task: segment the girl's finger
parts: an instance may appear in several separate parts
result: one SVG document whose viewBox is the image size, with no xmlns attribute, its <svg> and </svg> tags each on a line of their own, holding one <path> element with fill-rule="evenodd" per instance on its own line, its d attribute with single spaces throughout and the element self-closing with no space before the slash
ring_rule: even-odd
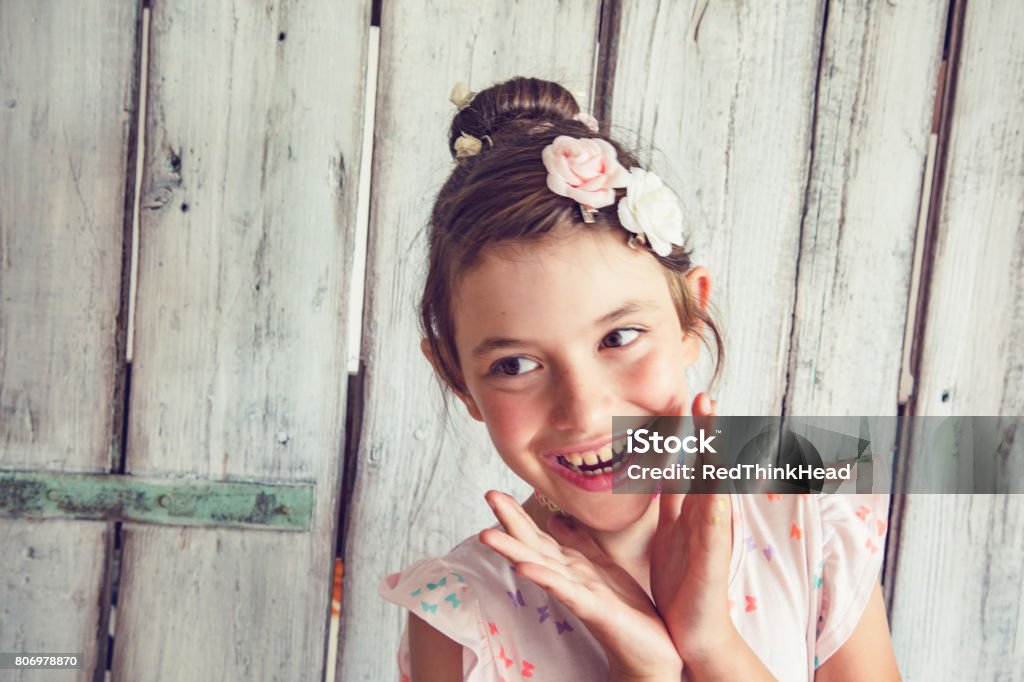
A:
<svg viewBox="0 0 1024 682">
<path fill-rule="evenodd" d="M 542 554 L 554 558 L 558 556 L 557 545 L 547 534 L 540 530 L 518 502 L 507 494 L 492 490 L 486 494 L 485 498 L 501 524 L 508 534 L 523 542 Z"/>
<path fill-rule="evenodd" d="M 658 534 L 669 531 L 676 523 L 681 512 L 683 503 L 686 495 L 680 494 L 667 493 L 663 492 L 660 496 L 659 503 L 659 514 L 656 532 Z"/>
<path fill-rule="evenodd" d="M 546 555 L 502 531 L 492 528 L 483 530 L 478 536 L 481 543 L 498 553 L 514 564 L 522 562 L 530 562 L 549 567 L 553 570 L 560 571 L 564 569 L 564 562 Z"/>
<path fill-rule="evenodd" d="M 693 418 L 695 428 L 709 430 L 713 427 L 714 417 L 716 413 L 717 402 L 711 400 L 707 394 L 702 392 L 695 397 L 691 411 Z"/>
<path fill-rule="evenodd" d="M 587 621 L 590 616 L 586 595 L 587 590 L 574 580 L 560 572 L 542 564 L 527 561 L 515 563 L 516 572 L 535 583 L 561 602 L 582 620 Z"/>
<path fill-rule="evenodd" d="M 730 547 L 728 540 L 731 536 L 731 515 L 729 511 L 729 499 L 727 494 L 701 494 L 687 497 L 684 503 L 686 510 L 684 514 L 686 523 L 691 533 L 690 537 L 696 540 L 697 546 L 693 549 L 699 549 L 709 559 L 719 555 Z"/>
<path fill-rule="evenodd" d="M 695 431 L 713 432 L 714 424 L 714 419 L 717 414 L 717 401 L 712 401 L 707 394 L 702 392 L 694 400 L 692 411 Z M 698 453 L 696 459 L 698 474 L 694 485 L 690 487 L 691 492 L 714 492 L 722 487 L 714 478 L 704 479 L 703 474 L 703 465 L 715 463 L 715 456 Z"/>
</svg>

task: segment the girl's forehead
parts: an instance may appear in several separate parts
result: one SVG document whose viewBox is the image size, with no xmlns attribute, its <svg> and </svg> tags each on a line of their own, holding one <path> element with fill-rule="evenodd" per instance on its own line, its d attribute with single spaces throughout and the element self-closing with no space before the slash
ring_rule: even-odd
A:
<svg viewBox="0 0 1024 682">
<path fill-rule="evenodd" d="M 558 323 L 571 326 L 599 320 L 601 316 L 628 303 L 641 303 L 672 308 L 671 295 L 663 268 L 645 248 L 629 248 L 624 232 L 584 228 L 574 233 L 528 243 L 504 244 L 485 251 L 477 263 L 460 278 L 455 287 L 453 306 L 457 330 L 493 326 L 503 327 L 529 323 L 543 333 L 544 325 Z"/>
</svg>

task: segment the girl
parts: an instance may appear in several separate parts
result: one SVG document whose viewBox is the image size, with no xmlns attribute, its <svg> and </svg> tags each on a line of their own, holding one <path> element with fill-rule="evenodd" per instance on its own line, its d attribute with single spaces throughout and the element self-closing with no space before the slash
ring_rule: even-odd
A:
<svg viewBox="0 0 1024 682">
<path fill-rule="evenodd" d="M 712 278 L 704 267 L 693 267 L 684 244 L 681 212 L 673 194 L 580 110 L 573 96 L 557 83 L 518 77 L 477 94 L 452 92 L 460 110 L 453 120 L 448 144 L 457 162 L 432 211 L 428 276 L 422 301 L 423 353 L 473 417 L 484 422 L 502 461 L 537 491 L 521 505 L 501 492 L 485 496 L 501 524 L 461 543 L 445 557 L 423 560 L 383 580 L 380 594 L 411 611 L 399 656 L 402 679 L 423 682 L 542 680 L 899 680 L 878 580 L 888 509 L 886 496 L 692 494 L 651 496 L 611 493 L 612 482 L 621 475 L 619 434 L 611 433 L 611 416 L 692 415 L 707 428 L 717 405 L 703 392 L 691 400 L 684 370 L 698 359 L 704 332 L 712 334 L 720 363 L 723 343 L 707 310 Z"/>
</svg>

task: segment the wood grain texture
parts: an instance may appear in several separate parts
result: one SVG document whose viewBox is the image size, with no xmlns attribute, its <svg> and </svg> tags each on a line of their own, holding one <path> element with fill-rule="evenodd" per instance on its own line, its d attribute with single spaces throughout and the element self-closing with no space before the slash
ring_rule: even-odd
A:
<svg viewBox="0 0 1024 682">
<path fill-rule="evenodd" d="M 924 415 L 993 414 L 1024 415 L 1024 151 L 1024 4 L 981 1 L 967 5 L 955 103 L 931 277 L 928 286 L 928 306 L 917 382 L 916 413 Z"/>
<path fill-rule="evenodd" d="M 1024 122 L 1024 4 L 974 0 L 966 4 L 944 182 L 940 196 L 923 336 L 915 340 L 921 352 L 914 398 L 916 415 L 1024 415 Z M 1024 674 L 1024 590 L 1020 568 L 1024 553 L 1024 515 L 1018 495 L 937 496 L 916 494 L 906 500 L 895 579 L 896 591 L 891 615 L 896 652 L 906 679 L 1020 679 Z M 921 437 L 914 439 L 909 460 L 911 486 L 918 486 L 920 477 L 942 475 L 942 466 Z M 1019 432 L 1007 442 L 1007 472 L 1020 490 L 1024 448 Z"/>
<path fill-rule="evenodd" d="M 14 0 L 0 3 L 0 304 L 0 467 L 108 472 L 117 439 L 119 378 L 123 373 L 123 334 L 119 332 L 125 204 L 135 93 L 137 3 L 88 0 L 73 3 L 45 0 Z M 105 617 L 104 588 L 108 541 L 105 524 L 2 519 L 0 527 L 0 651 L 73 652 L 85 654 L 82 669 L 60 673 L 67 680 L 90 680 L 102 657 Z M 38 672 L 5 671 L 4 680 L 39 680 Z"/>
<path fill-rule="evenodd" d="M 708 265 L 713 277 L 712 301 L 720 311 L 728 358 L 721 384 L 715 393 L 724 414 L 779 415 L 785 391 L 803 205 L 811 153 L 813 108 L 825 2 L 734 3 L 675 0 L 656 3 L 624 3 L 612 95 L 612 132 L 641 151 L 641 157 L 680 194 L 696 262 Z M 705 389 L 711 374 L 706 355 L 691 376 L 692 392 Z"/>
<path fill-rule="evenodd" d="M 1020 628 L 1024 590 L 1020 568 L 1024 550 L 1024 500 L 1021 495 L 936 495 L 918 494 L 905 499 L 896 586 L 890 619 L 896 655 L 904 680 L 1019 680 L 1024 672 L 1024 642 Z"/>
<path fill-rule="evenodd" d="M 323 676 L 344 423 L 346 296 L 359 162 L 363 78 L 369 8 L 366 2 L 192 3 L 185 0 L 155 3 L 152 9 L 136 326 L 126 469 L 133 474 L 276 482 L 314 482 L 316 489 L 311 533 L 124 527 L 123 566 L 113 673 L 115 679 L 280 680 L 316 679 Z"/>
<path fill-rule="evenodd" d="M 43 679 L 61 679 L 85 682 L 94 679 L 94 671 L 103 665 L 101 650 L 97 647 L 101 626 L 101 611 L 107 607 L 102 598 L 107 538 L 107 523 L 55 520 L 44 521 L 0 519 L 0 546 L 3 550 L 0 560 L 0 648 L 5 652 L 82 654 L 82 668 L 72 671 L 50 671 L 49 675 L 35 671 L 3 670 L 2 680 L 16 682 L 33 682 Z"/>
<path fill-rule="evenodd" d="M 786 415 L 895 415 L 919 204 L 926 187 L 922 187 L 947 8 L 935 2 L 872 3 L 831 1 L 829 7 L 815 107 L 813 158 L 802 227 Z"/>
<path fill-rule="evenodd" d="M 126 175 L 133 110 L 136 18 L 133 3 L 118 3 L 117 9 L 99 0 L 76 3 L 13 1 L 0 5 L 0 191 L 0 368 L 0 464 L 6 467 L 107 470 L 111 462 L 115 375 L 124 369 L 115 347 L 117 317 L 120 306 Z"/>
<path fill-rule="evenodd" d="M 466 81 L 475 91 L 516 75 L 550 78 L 585 94 L 591 90 L 594 49 L 598 34 L 599 4 L 583 0 L 555 3 L 539 0 L 503 4 L 393 0 L 383 4 L 376 121 L 364 339 L 366 399 L 358 473 L 349 514 L 338 679 L 375 681 L 397 678 L 395 658 L 406 614 L 377 595 L 379 579 L 419 558 L 447 553 L 458 541 L 495 522 L 481 495 L 489 488 L 504 489 L 522 496 L 526 491 L 500 461 L 480 425 L 469 421 L 461 404 L 453 398 L 449 417 L 444 414 L 439 388 L 420 352 L 415 308 L 423 283 L 426 250 L 425 229 L 432 200 L 453 163 L 447 149 L 447 130 L 455 111 L 447 97 L 456 81 Z"/>
</svg>

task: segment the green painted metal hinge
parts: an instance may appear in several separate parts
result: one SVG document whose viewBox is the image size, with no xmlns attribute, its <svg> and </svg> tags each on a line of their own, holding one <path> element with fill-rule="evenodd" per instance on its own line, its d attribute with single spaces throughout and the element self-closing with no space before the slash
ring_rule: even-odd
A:
<svg viewBox="0 0 1024 682">
<path fill-rule="evenodd" d="M 275 484 L 256 482 L 154 479 L 125 475 L 0 470 L 0 516 L 20 518 L 61 518 L 133 522 L 178 526 L 246 527 L 308 532 L 311 526 L 315 486 L 308 484 Z"/>
</svg>

